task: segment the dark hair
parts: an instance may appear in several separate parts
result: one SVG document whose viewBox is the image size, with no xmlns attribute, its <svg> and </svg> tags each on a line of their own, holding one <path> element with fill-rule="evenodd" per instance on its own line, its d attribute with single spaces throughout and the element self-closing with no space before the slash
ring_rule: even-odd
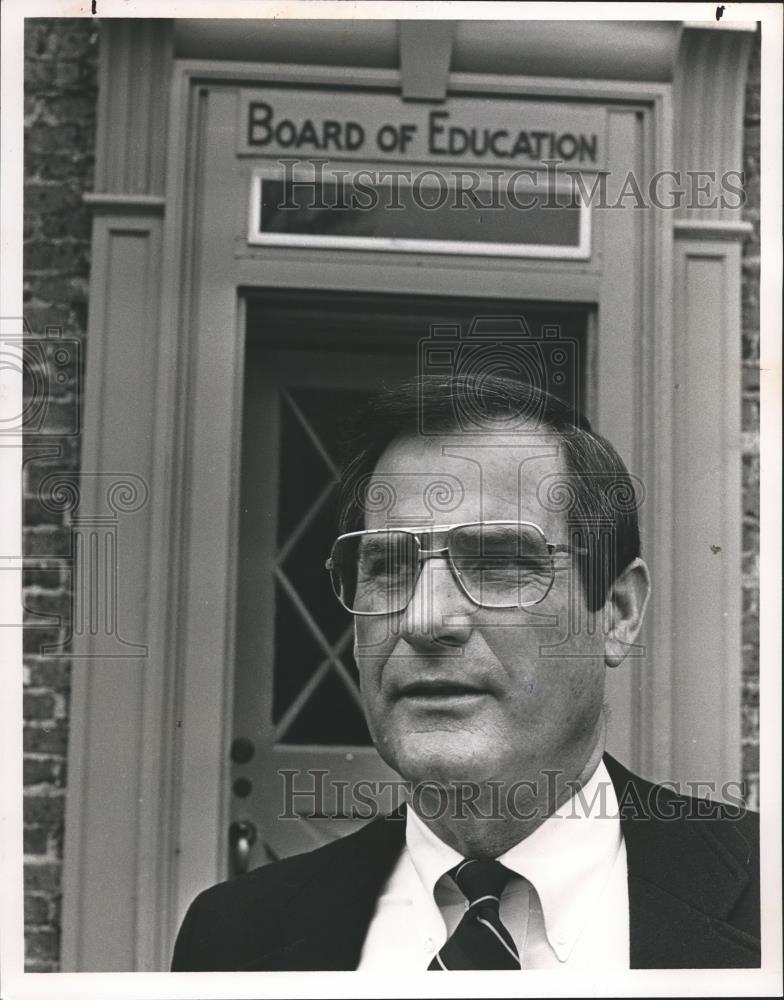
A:
<svg viewBox="0 0 784 1000">
<path fill-rule="evenodd" d="M 410 436 L 451 433 L 513 435 L 518 428 L 541 429 L 557 435 L 564 450 L 567 473 L 551 480 L 542 499 L 552 509 L 565 511 L 572 541 L 587 551 L 578 558 L 588 610 L 597 611 L 604 605 L 611 583 L 641 551 L 637 512 L 639 504 L 631 478 L 620 456 L 609 442 L 594 431 L 586 417 L 552 394 L 526 383 L 495 375 L 428 375 L 383 388 L 356 416 L 356 430 L 350 442 L 354 456 L 343 472 L 339 502 L 339 526 L 341 533 L 364 528 L 368 483 L 383 452 L 395 441 Z"/>
</svg>

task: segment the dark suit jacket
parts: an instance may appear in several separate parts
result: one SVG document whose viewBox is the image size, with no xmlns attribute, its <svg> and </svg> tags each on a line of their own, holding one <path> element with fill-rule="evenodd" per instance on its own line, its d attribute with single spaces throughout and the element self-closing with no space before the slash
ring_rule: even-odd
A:
<svg viewBox="0 0 784 1000">
<path fill-rule="evenodd" d="M 627 855 L 630 914 L 630 963 L 632 968 L 700 968 L 755 967 L 760 966 L 759 913 L 758 816 L 678 795 L 635 776 L 606 754 L 605 761 L 618 797 Z M 405 829 L 405 809 L 374 820 L 355 833 L 316 850 L 277 862 L 206 890 L 194 900 L 182 924 L 174 950 L 172 971 L 243 970 L 350 970 L 356 968 L 377 899 L 403 848 Z"/>
</svg>

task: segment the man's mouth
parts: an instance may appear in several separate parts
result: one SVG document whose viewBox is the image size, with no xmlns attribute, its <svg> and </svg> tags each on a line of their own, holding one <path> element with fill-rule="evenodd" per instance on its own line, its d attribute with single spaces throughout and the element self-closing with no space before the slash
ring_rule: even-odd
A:
<svg viewBox="0 0 784 1000">
<path fill-rule="evenodd" d="M 487 693 L 485 689 L 478 686 L 451 680 L 418 681 L 405 685 L 401 690 L 399 696 L 403 698 L 424 699 L 438 699 L 474 697 Z"/>
</svg>

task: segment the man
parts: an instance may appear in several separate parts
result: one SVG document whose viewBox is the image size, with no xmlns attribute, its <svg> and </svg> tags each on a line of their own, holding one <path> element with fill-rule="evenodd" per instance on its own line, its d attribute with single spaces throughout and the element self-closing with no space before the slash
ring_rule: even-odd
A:
<svg viewBox="0 0 784 1000">
<path fill-rule="evenodd" d="M 649 591 L 649 573 L 641 559 L 633 483 L 614 449 L 565 404 L 542 391 L 502 378 L 427 377 L 383 394 L 362 417 L 364 436 L 344 478 L 341 530 L 328 564 L 339 601 L 354 615 L 356 660 L 368 726 L 380 755 L 413 789 L 409 804 L 341 840 L 208 889 L 193 902 L 177 938 L 173 970 L 642 968 L 665 967 L 751 967 L 759 965 L 759 896 L 755 816 L 705 801 L 689 799 L 632 775 L 604 752 L 607 721 L 604 696 L 605 671 L 619 667 L 638 639 Z"/>
</svg>

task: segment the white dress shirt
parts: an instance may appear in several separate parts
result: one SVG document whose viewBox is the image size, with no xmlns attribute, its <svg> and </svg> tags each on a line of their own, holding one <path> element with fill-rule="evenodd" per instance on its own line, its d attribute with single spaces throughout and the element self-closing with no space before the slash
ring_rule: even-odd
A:
<svg viewBox="0 0 784 1000">
<path fill-rule="evenodd" d="M 617 798 L 603 762 L 578 794 L 566 802 L 529 836 L 497 858 L 518 877 L 512 878 L 501 896 L 500 917 L 517 944 L 523 969 L 566 968 L 629 969 L 629 911 L 626 854 L 619 821 Z M 377 902 L 361 954 L 359 970 L 424 969 L 457 926 L 466 909 L 466 900 L 446 873 L 462 860 L 458 853 L 438 838 L 409 806 L 406 823 L 406 845 Z"/>
</svg>

